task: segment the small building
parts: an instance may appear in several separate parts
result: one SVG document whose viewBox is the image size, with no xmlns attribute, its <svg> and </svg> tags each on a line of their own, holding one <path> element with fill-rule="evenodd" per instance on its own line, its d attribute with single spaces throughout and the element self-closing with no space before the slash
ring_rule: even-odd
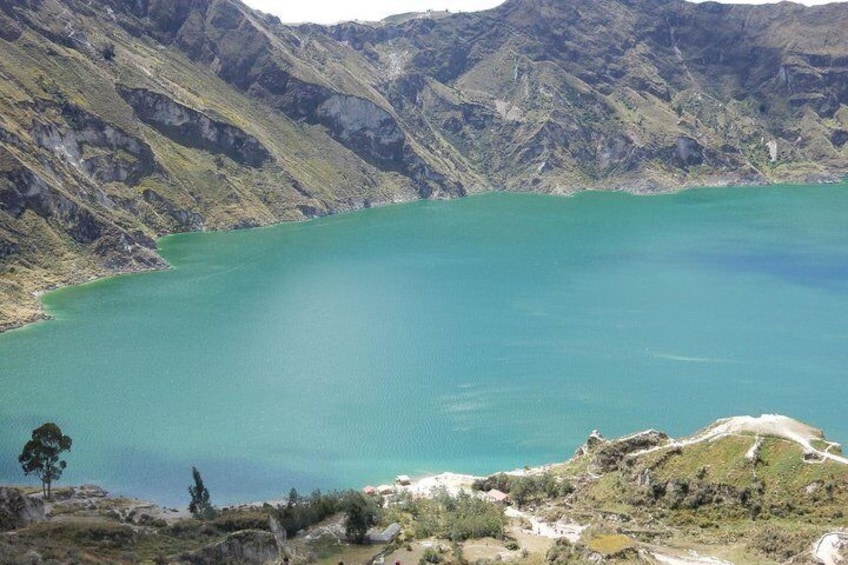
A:
<svg viewBox="0 0 848 565">
<path fill-rule="evenodd" d="M 372 495 L 377 493 L 378 492 L 376 488 L 370 485 L 363 488 L 363 493 L 367 495 Z"/>
<path fill-rule="evenodd" d="M 508 494 L 501 491 L 497 489 L 492 489 L 486 493 L 486 499 L 494 503 L 508 504 L 510 500 Z"/>
<path fill-rule="evenodd" d="M 382 484 L 384 485 L 379 485 L 377 488 L 377 492 L 382 495 L 390 495 L 394 493 L 396 488 L 390 485 Z"/>
<path fill-rule="evenodd" d="M 369 543 L 390 543 L 397 537 L 401 530 L 401 526 L 397 523 L 391 523 L 383 532 L 377 533 L 370 533 L 365 537 Z"/>
<path fill-rule="evenodd" d="M 402 486 L 406 486 L 410 485 L 412 481 L 410 477 L 406 475 L 398 475 L 395 480 L 396 483 Z"/>
</svg>

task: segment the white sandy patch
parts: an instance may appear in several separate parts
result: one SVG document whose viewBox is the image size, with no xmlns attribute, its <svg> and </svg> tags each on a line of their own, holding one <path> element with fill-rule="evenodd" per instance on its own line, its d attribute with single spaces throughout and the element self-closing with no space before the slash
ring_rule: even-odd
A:
<svg viewBox="0 0 848 565">
<path fill-rule="evenodd" d="M 445 488 L 451 495 L 455 496 L 461 492 L 471 493 L 471 486 L 474 480 L 481 478 L 476 476 L 446 472 L 437 475 L 418 478 L 413 480 L 409 486 L 397 486 L 398 491 L 406 491 L 421 497 L 431 497 L 438 490 Z"/>
<path fill-rule="evenodd" d="M 822 536 L 816 544 L 813 551 L 814 557 L 818 563 L 825 565 L 840 565 L 845 563 L 848 552 L 848 534 L 841 532 L 832 532 Z"/>
<path fill-rule="evenodd" d="M 746 459 L 753 460 L 756 458 L 759 451 L 762 445 L 763 441 L 762 437 L 758 436 L 757 435 L 756 439 L 745 455 Z"/>
<path fill-rule="evenodd" d="M 673 556 L 652 552 L 653 557 L 660 563 L 671 565 L 734 565 L 730 562 L 713 557 L 699 555 L 697 552 L 691 551 L 687 556 Z"/>
<path fill-rule="evenodd" d="M 554 539 L 564 538 L 573 543 L 579 541 L 581 534 L 588 526 L 579 524 L 575 522 L 559 521 L 555 523 L 544 522 L 537 517 L 519 510 L 513 507 L 507 507 L 505 510 L 505 515 L 512 518 L 517 518 L 525 520 L 530 524 L 530 528 L 525 528 L 524 532 L 532 535 Z"/>
<path fill-rule="evenodd" d="M 474 481 L 485 477 L 447 472 L 439 474 L 413 478 L 410 485 L 405 486 L 397 485 L 393 487 L 399 492 L 406 491 L 420 497 L 431 497 L 438 488 L 443 487 L 454 496 L 460 492 L 473 493 L 471 486 Z M 512 476 L 535 476 L 540 475 L 555 468 L 562 464 L 546 464 L 540 466 L 523 468 L 504 472 L 504 474 Z"/>
</svg>

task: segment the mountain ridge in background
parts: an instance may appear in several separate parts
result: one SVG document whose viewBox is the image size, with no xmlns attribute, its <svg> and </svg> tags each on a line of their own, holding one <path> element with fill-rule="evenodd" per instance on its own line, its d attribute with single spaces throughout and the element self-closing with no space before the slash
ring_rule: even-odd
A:
<svg viewBox="0 0 848 565">
<path fill-rule="evenodd" d="M 603 0 L 588 5 L 577 1 L 511 0 L 492 10 L 476 13 L 405 15 L 374 23 L 287 26 L 234 0 L 68 0 L 0 0 L 0 327 L 11 327 L 42 317 L 34 292 L 113 273 L 166 267 L 155 251 L 155 237 L 174 232 L 248 227 L 421 198 L 451 198 L 488 190 L 530 191 L 563 195 L 588 188 L 650 192 L 697 185 L 835 181 L 843 177 L 848 160 L 848 46 L 843 37 L 848 21 L 845 4 L 807 7 L 789 3 L 755 6 L 651 0 Z"/>
</svg>

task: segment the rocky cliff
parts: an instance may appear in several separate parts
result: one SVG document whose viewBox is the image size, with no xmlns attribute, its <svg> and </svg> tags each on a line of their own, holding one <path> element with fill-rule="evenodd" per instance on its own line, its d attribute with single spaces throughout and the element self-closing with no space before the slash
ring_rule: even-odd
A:
<svg viewBox="0 0 848 565">
<path fill-rule="evenodd" d="M 0 328 L 40 316 L 33 292 L 114 272 L 163 267 L 154 245 L 155 236 L 178 231 L 246 227 L 419 198 L 454 197 L 489 189 L 567 193 L 587 188 L 656 191 L 691 185 L 840 179 L 848 164 L 848 49 L 844 39 L 848 13 L 845 3 L 811 8 L 796 5 L 742 6 L 657 0 L 509 0 L 496 9 L 478 13 L 409 15 L 371 24 L 289 27 L 234 0 L 0 0 Z"/>
</svg>

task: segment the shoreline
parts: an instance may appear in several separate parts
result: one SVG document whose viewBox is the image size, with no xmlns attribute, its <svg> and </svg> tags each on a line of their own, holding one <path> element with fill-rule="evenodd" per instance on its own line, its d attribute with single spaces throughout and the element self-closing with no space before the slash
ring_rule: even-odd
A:
<svg viewBox="0 0 848 565">
<path fill-rule="evenodd" d="M 634 469 L 651 469 L 667 457 L 652 458 L 651 454 L 659 449 L 680 456 L 684 447 L 722 442 L 733 447 L 726 462 L 751 460 L 738 443 L 760 446 L 764 437 L 794 445 L 793 457 L 811 470 L 826 461 L 839 465 L 839 474 L 848 470 L 848 460 L 820 429 L 781 414 L 720 418 L 687 436 L 674 438 L 652 429 L 607 439 L 594 431 L 572 457 L 565 461 L 501 472 L 518 477 L 561 471 L 555 480 L 569 482 L 568 493 L 548 494 L 546 498 L 510 499 L 511 491 L 471 491 L 471 482 L 483 476 L 446 472 L 408 477 L 400 474 L 391 486 L 365 487 L 359 491 L 378 496 L 389 509 L 403 491 L 416 498 L 431 498 L 443 487 L 454 496 L 462 491 L 501 509 L 501 536 L 482 536 L 451 546 L 462 555 L 494 561 L 511 560 L 527 565 L 555 550 L 565 557 L 607 557 L 612 559 L 639 556 L 667 565 L 733 565 L 752 561 L 739 559 L 738 555 L 763 555 L 763 549 L 744 540 L 732 539 L 733 553 L 728 552 L 728 539 L 719 532 L 704 539 L 701 524 L 668 520 L 665 497 L 645 516 L 638 499 L 619 508 L 616 496 L 598 499 L 599 492 L 591 490 L 607 475 L 620 478 Z M 98 486 L 54 487 L 55 500 L 37 504 L 33 521 L 17 527 L 22 530 L 35 522 L 46 522 L 58 532 L 67 523 L 93 525 L 95 539 L 113 532 L 144 531 L 155 534 L 209 527 L 193 519 L 187 508 L 167 507 L 136 498 L 111 495 Z M 379 546 L 383 539 L 364 546 L 351 545 L 345 541 L 343 518 L 335 514 L 331 521 L 311 525 L 296 536 L 306 544 L 330 534 L 334 546 L 346 547 L 330 561 L 359 562 L 362 546 L 379 562 L 414 562 L 435 546 L 440 553 L 451 554 L 444 532 L 419 535 L 402 515 L 391 514 L 371 533 L 404 532 L 398 543 Z M 224 545 L 232 555 L 248 555 L 255 540 L 272 543 L 275 535 L 265 529 L 270 508 L 286 504 L 285 498 L 217 507 L 220 512 L 210 531 L 220 536 L 214 540 L 201 540 L 192 548 L 170 545 L 169 559 L 179 559 L 179 555 L 218 555 Z M 808 524 L 816 527 L 803 532 L 803 553 L 822 563 L 837 564 L 844 559 L 848 532 L 823 514 L 812 521 L 809 511 L 795 513 L 792 524 Z M 710 479 L 708 470 L 699 480 L 729 489 L 742 487 L 735 482 L 724 483 L 733 469 L 716 470 L 717 474 Z M 764 530 L 756 516 L 750 516 L 745 530 L 750 536 L 777 535 L 769 522 Z M 41 499 L 41 488 L 8 485 L 35 499 Z M 784 477 L 779 469 L 761 479 L 779 487 Z M 691 452 L 692 462 L 700 464 L 705 453 L 696 448 Z M 635 474 L 623 480 L 635 488 L 643 485 Z M 779 451 L 766 458 L 764 465 L 781 460 Z M 730 516 L 735 528 L 739 517 L 731 508 Z M 838 499 L 830 505 L 842 517 Z M 405 537 L 407 529 L 416 532 L 412 538 Z M 796 529 L 777 530 L 795 535 Z M 716 502 L 718 509 L 730 500 Z M 666 477 L 669 485 L 678 479 Z M 809 498 L 810 505 L 822 502 Z M 278 541 L 273 553 L 281 549 Z"/>
<path fill-rule="evenodd" d="M 777 414 L 762 414 L 756 417 L 747 415 L 719 418 L 689 435 L 675 438 L 668 435 L 665 444 L 633 452 L 635 456 L 645 455 L 654 451 L 680 448 L 713 441 L 730 436 L 759 438 L 770 437 L 783 439 L 799 446 L 810 457 L 805 461 L 811 465 L 826 460 L 848 466 L 848 457 L 838 454 L 841 444 L 826 439 L 826 434 L 822 430 L 788 416 Z M 470 492 L 473 481 L 500 474 L 517 477 L 536 476 L 562 468 L 585 453 L 587 445 L 594 441 L 609 442 L 624 442 L 636 439 L 650 433 L 663 433 L 653 429 L 647 429 L 618 437 L 606 439 L 595 430 L 588 434 L 586 442 L 577 448 L 574 454 L 565 460 L 509 470 L 499 470 L 483 475 L 446 471 L 411 476 L 399 475 L 390 483 L 383 484 L 371 483 L 339 490 L 363 491 L 370 486 L 376 489 L 388 487 L 394 492 L 408 492 L 414 496 L 429 498 L 435 490 L 444 487 L 453 495 L 463 490 Z M 222 504 L 220 508 L 236 508 L 259 507 L 265 504 L 286 504 L 287 498 L 279 498 Z M 155 505 L 163 509 L 184 509 L 154 500 L 141 499 L 129 494 L 108 494 L 108 498 L 131 500 Z M 106 493 L 100 486 L 90 485 L 54 485 L 54 490 L 94 488 Z M 38 485 L 0 484 L 0 486 L 35 491 L 35 498 L 40 498 Z M 402 484 L 397 481 L 401 477 L 409 478 L 408 484 Z"/>
<path fill-rule="evenodd" d="M 164 264 L 159 267 L 134 267 L 109 273 L 104 269 L 93 269 L 90 273 L 77 277 L 71 276 L 57 282 L 24 290 L 27 300 L 12 301 L 11 305 L 30 308 L 28 314 L 0 322 L 0 335 L 54 318 L 45 312 L 42 297 L 46 294 L 66 288 L 80 286 L 110 278 L 129 275 L 166 271 L 173 268 L 160 254 L 159 241 L 164 238 L 187 233 L 218 233 L 267 228 L 293 222 L 297 223 L 364 210 L 426 200 L 419 198 L 411 200 L 364 202 L 328 209 L 327 214 L 318 214 L 296 219 L 280 219 L 266 224 L 245 226 L 240 225 L 226 226 L 220 229 L 162 233 L 157 236 L 155 255 Z M 493 189 L 461 195 L 440 197 L 439 200 L 452 200 L 497 193 L 533 194 L 563 197 L 570 197 L 589 192 L 625 193 L 635 196 L 656 196 L 681 193 L 690 190 L 738 187 L 777 187 L 787 185 L 812 186 L 837 185 L 848 182 L 848 176 L 831 173 L 821 173 L 801 179 L 787 178 L 773 181 L 768 179 L 754 179 L 724 175 L 707 176 L 699 182 L 685 182 L 678 184 L 665 184 L 653 183 L 646 179 L 633 179 L 622 183 L 590 187 L 564 187 L 560 190 L 544 192 L 530 192 Z"/>
</svg>

